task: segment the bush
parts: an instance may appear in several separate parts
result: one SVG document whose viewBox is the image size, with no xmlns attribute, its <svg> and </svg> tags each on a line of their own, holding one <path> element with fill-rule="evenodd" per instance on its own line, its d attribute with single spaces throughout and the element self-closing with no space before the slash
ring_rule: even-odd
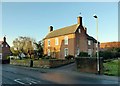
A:
<svg viewBox="0 0 120 86">
<path fill-rule="evenodd" d="M 45 55 L 41 58 L 44 59 L 51 59 L 53 57 Z"/>
<path fill-rule="evenodd" d="M 119 58 L 120 54 L 119 52 L 115 52 L 109 51 L 105 50 L 107 51 L 100 51 L 99 54 L 100 57 L 103 57 L 104 60 L 117 58 L 118 56 Z"/>
<path fill-rule="evenodd" d="M 79 52 L 81 53 L 77 56 L 84 57 L 89 57 L 88 53 L 86 52 Z"/>
<path fill-rule="evenodd" d="M 68 55 L 64 58 L 68 60 L 75 58 L 74 57 L 73 55 L 72 55 Z"/>
</svg>

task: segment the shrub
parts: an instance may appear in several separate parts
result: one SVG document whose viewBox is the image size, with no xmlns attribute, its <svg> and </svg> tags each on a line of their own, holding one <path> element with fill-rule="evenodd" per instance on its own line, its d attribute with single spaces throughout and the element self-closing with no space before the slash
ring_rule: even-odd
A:
<svg viewBox="0 0 120 86">
<path fill-rule="evenodd" d="M 116 58 L 120 56 L 119 52 L 115 52 L 109 51 L 105 50 L 107 51 L 100 51 L 99 54 L 100 57 L 103 57 L 104 60 Z"/>
<path fill-rule="evenodd" d="M 74 57 L 73 55 L 72 55 L 68 55 L 64 58 L 68 60 L 75 58 Z"/>
<path fill-rule="evenodd" d="M 41 58 L 44 59 L 51 59 L 53 57 L 45 55 Z"/>
<path fill-rule="evenodd" d="M 88 53 L 86 52 L 80 52 L 78 56 L 83 57 L 89 57 Z"/>
</svg>

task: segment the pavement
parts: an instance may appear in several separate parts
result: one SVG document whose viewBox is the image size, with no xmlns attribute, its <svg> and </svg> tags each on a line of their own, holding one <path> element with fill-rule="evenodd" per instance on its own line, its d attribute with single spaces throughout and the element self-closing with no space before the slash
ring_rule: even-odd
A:
<svg viewBox="0 0 120 86">
<path fill-rule="evenodd" d="M 118 79 L 119 77 L 103 75 L 98 75 L 94 74 L 86 73 L 77 72 L 74 66 L 75 66 L 75 63 L 72 63 L 72 64 L 64 66 L 57 68 L 46 69 L 40 68 L 34 68 L 18 66 L 8 65 L 3 65 L 2 68 L 2 80 L 3 84 L 30 84 L 28 85 L 33 84 L 103 84 L 101 85 L 106 84 L 114 84 L 115 86 L 119 86 L 119 81 L 120 79 Z"/>
</svg>

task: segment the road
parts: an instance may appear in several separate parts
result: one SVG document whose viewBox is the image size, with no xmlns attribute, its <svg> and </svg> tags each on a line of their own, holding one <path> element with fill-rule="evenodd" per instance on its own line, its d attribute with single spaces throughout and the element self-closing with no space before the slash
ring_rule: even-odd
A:
<svg viewBox="0 0 120 86">
<path fill-rule="evenodd" d="M 0 71 L 2 71 L 2 82 L 3 86 L 6 84 L 11 85 L 15 84 L 16 86 L 16 84 L 21 85 L 25 85 L 42 84 L 102 84 L 100 85 L 108 84 L 112 86 L 118 86 L 118 79 L 117 77 L 113 77 L 102 75 L 91 74 L 76 72 L 74 67 L 72 66 L 76 65 L 74 63 L 63 67 L 51 69 L 34 68 L 26 67 L 17 66 L 9 65 L 2 65 L 2 69 Z"/>
</svg>

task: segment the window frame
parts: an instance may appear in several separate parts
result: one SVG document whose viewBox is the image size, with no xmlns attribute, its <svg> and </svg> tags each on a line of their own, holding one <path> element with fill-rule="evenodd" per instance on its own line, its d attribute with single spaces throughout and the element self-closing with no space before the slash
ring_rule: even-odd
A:
<svg viewBox="0 0 120 86">
<path fill-rule="evenodd" d="M 91 40 L 88 40 L 88 45 L 91 45 Z"/>
<path fill-rule="evenodd" d="M 48 56 L 50 56 L 51 55 L 50 50 L 49 48 L 47 54 L 48 52 Z"/>
<path fill-rule="evenodd" d="M 64 44 L 67 45 L 68 45 L 68 40 L 69 42 L 68 37 L 69 36 L 65 36 L 64 39 Z"/>
<path fill-rule="evenodd" d="M 67 57 L 65 56 L 69 55 L 69 51 L 68 48 L 64 48 L 64 56 Z M 67 49 L 67 54 L 66 52 Z"/>
<path fill-rule="evenodd" d="M 55 45 L 59 45 L 59 39 L 57 38 L 55 38 Z"/>
<path fill-rule="evenodd" d="M 50 39 L 48 39 L 48 46 L 50 46 Z"/>
</svg>

